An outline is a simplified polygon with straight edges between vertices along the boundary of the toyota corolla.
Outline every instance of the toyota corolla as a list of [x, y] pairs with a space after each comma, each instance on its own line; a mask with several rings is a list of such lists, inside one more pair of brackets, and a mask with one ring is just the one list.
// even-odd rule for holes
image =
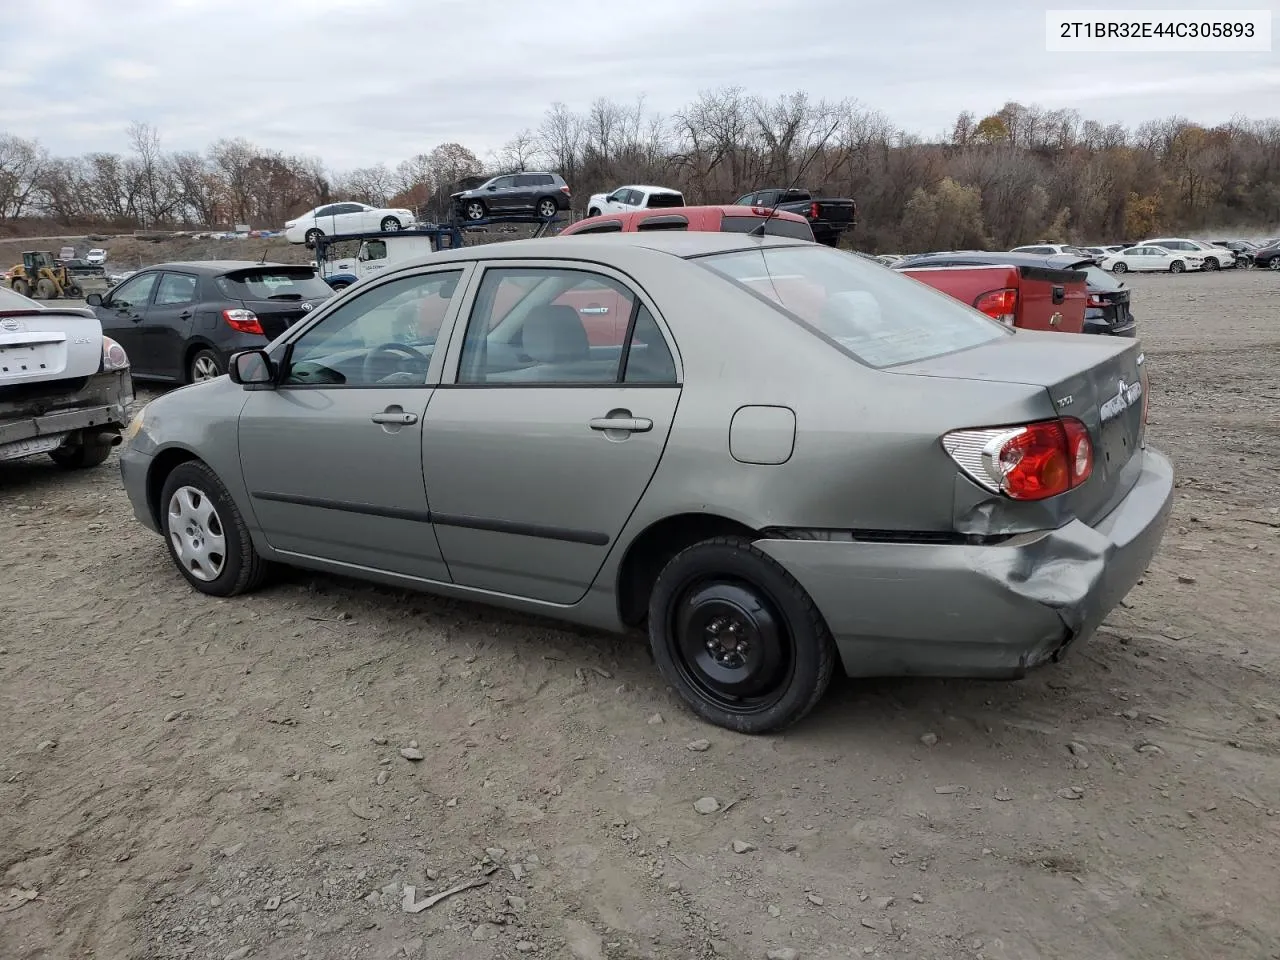
[[[193, 589], [224, 598], [256, 588], [277, 562], [521, 609], [607, 630], [644, 629], [664, 679], [707, 721], [750, 734], [781, 729], [818, 703], [837, 665], [847, 674], [1014, 678], [1083, 642], [1142, 575], [1163, 537], [1172, 497], [1172, 466], [1146, 442], [1147, 368], [1139, 341], [1011, 330], [943, 294], [857, 257], [800, 240], [715, 233], [643, 233], [497, 243], [434, 254], [358, 283], [262, 348], [236, 354], [228, 374], [154, 399], [130, 426], [120, 465], [138, 520], [162, 536], [174, 564]], [[586, 293], [618, 307], [606, 314], [582, 308]], [[430, 305], [440, 324], [404, 323]]]

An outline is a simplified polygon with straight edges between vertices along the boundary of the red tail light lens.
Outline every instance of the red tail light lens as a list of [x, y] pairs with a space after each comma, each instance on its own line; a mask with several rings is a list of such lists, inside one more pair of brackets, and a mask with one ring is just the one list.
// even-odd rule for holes
[[820, 206], [818, 202], [812, 202], [810, 209], [810, 217], [815, 220], [820, 219]]
[[566, 185], [559, 188], [562, 193], [569, 195], [570, 193], [570, 188]]
[[988, 316], [1010, 327], [1014, 326], [1018, 301], [1018, 291], [1013, 288], [1005, 288], [985, 293], [976, 298], [973, 305], [977, 309]]
[[1084, 483], [1092, 473], [1093, 451], [1090, 435], [1084, 423], [1074, 418], [1062, 418], [1003, 428], [952, 431], [942, 438], [943, 447], [964, 472], [985, 488], [1024, 501], [1042, 500], [1059, 495]]
[[1106, 306], [1106, 303], [1100, 297], [1094, 296], [1090, 296], [1087, 301], [1087, 306], [1093, 308], [1102, 308]]
[[223, 319], [232, 329], [242, 333], [265, 335], [258, 317], [254, 312], [246, 309], [228, 309], [222, 311]]

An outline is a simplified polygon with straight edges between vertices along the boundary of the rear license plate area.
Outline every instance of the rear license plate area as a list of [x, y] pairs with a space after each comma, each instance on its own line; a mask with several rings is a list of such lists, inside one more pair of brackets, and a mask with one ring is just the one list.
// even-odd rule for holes
[[57, 368], [57, 346], [48, 344], [0, 344], [0, 375], [9, 374], [20, 374], [46, 372]]

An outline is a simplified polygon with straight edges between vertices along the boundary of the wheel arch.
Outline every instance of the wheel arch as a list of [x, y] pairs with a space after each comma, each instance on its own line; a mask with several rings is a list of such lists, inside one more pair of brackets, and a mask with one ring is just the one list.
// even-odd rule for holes
[[641, 625], [647, 614], [649, 599], [662, 568], [679, 552], [696, 543], [721, 536], [740, 536], [756, 539], [760, 533], [741, 521], [717, 514], [688, 512], [668, 516], [650, 524], [631, 541], [618, 565], [615, 584], [618, 617], [624, 625], [635, 627]]
[[225, 352], [220, 349], [210, 341], [198, 338], [193, 338], [188, 341], [183, 353], [183, 375], [184, 379], [189, 375], [191, 363], [196, 353], [202, 350], [207, 350], [212, 352], [224, 363]]
[[148, 468], [146, 479], [146, 496], [148, 508], [158, 528], [160, 527], [160, 498], [166, 481], [173, 470], [185, 462], [205, 462], [195, 453], [186, 447], [172, 446], [162, 450], [156, 454]]

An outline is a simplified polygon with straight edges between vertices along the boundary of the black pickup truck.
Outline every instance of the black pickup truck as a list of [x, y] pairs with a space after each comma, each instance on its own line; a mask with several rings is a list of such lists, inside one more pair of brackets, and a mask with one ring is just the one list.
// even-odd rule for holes
[[854, 199], [813, 197], [808, 190], [794, 189], [766, 188], [741, 197], [736, 201], [737, 205], [767, 207], [802, 215], [810, 222], [816, 242], [836, 247], [843, 232], [856, 224], [856, 205]]

